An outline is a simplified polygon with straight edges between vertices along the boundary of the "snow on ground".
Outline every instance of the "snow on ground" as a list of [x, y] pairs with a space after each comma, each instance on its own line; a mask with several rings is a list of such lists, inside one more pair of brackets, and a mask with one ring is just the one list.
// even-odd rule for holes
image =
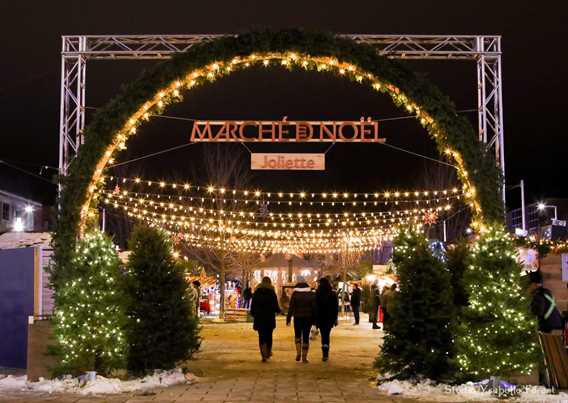
[[164, 387], [179, 384], [196, 382], [197, 378], [191, 374], [183, 374], [179, 369], [168, 371], [157, 371], [152, 375], [147, 376], [143, 378], [126, 381], [122, 381], [115, 378], [107, 378], [97, 375], [96, 380], [84, 382], [81, 378], [75, 378], [67, 377], [62, 379], [46, 380], [40, 379], [40, 382], [27, 382], [27, 376], [17, 376], [9, 375], [0, 379], [0, 392], [28, 391], [32, 392], [55, 393], [73, 393], [86, 395], [95, 394], [113, 394], [142, 391], [159, 387]]
[[[479, 387], [471, 383], [455, 386], [444, 384], [436, 384], [430, 381], [414, 382], [397, 380], [382, 383], [378, 386], [379, 390], [389, 395], [399, 395], [420, 400], [447, 402], [478, 401], [483, 401], [498, 400], [497, 395], [488, 390], [484, 391]], [[520, 393], [518, 397], [510, 399], [511, 401], [532, 402], [559, 402], [568, 403], [568, 393], [550, 394], [550, 390], [542, 386], [520, 386]]]

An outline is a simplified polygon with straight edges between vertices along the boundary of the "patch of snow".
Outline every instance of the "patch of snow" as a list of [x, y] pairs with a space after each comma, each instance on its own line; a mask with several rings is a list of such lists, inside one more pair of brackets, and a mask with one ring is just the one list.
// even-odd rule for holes
[[[485, 390], [477, 384], [469, 382], [465, 384], [455, 386], [444, 384], [438, 384], [429, 380], [419, 382], [401, 381], [395, 380], [382, 383], [378, 386], [379, 390], [389, 395], [401, 395], [422, 400], [445, 402], [466, 401], [482, 401], [499, 400], [496, 395], [491, 393], [491, 390]], [[562, 392], [555, 394], [551, 394], [549, 389], [543, 386], [518, 386], [519, 396], [510, 400], [524, 402], [560, 402], [564, 403], [568, 402], [568, 393]]]
[[395, 394], [420, 399], [425, 399], [431, 401], [440, 401], [444, 402], [461, 401], [470, 401], [481, 400], [485, 401], [494, 399], [490, 392], [481, 392], [471, 383], [457, 386], [453, 386], [445, 384], [437, 384], [431, 381], [427, 380], [416, 383], [417, 382], [392, 380], [394, 381], [384, 382], [378, 386], [379, 390], [389, 395]]
[[95, 380], [84, 382], [83, 377], [73, 378], [68, 376], [61, 379], [47, 380], [41, 379], [37, 382], [27, 382], [27, 376], [15, 376], [9, 375], [0, 379], [0, 392], [17, 391], [39, 392], [46, 393], [72, 393], [84, 395], [129, 393], [149, 390], [154, 388], [163, 387], [186, 383], [193, 383], [197, 381], [197, 377], [191, 374], [183, 374], [181, 370], [177, 369], [169, 371], [156, 371], [153, 375], [149, 375], [143, 378], [125, 381], [114, 378], [108, 378], [98, 375]]
[[0, 391], [5, 390], [20, 390], [26, 387], [26, 382], [27, 376], [18, 376], [8, 375], [0, 380]]

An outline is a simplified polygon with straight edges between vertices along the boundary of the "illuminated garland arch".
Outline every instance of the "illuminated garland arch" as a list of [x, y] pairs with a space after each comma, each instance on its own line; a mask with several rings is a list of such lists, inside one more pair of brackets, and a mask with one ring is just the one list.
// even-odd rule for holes
[[97, 188], [102, 182], [104, 169], [138, 127], [152, 115], [161, 114], [168, 104], [180, 101], [184, 91], [253, 65], [276, 65], [291, 69], [296, 68], [332, 73], [371, 87], [379, 92], [389, 94], [396, 105], [414, 114], [435, 142], [440, 153], [448, 155], [454, 161], [474, 215], [474, 226], [481, 227], [487, 223], [504, 219], [500, 191], [501, 179], [493, 156], [478, 142], [476, 134], [466, 118], [458, 115], [452, 102], [432, 84], [415, 74], [400, 63], [379, 55], [373, 47], [325, 33], [312, 33], [296, 30], [275, 32], [265, 31], [220, 38], [194, 46], [187, 52], [178, 55], [146, 72], [137, 80], [124, 87], [118, 95], [99, 110], [84, 132], [85, 143], [70, 167], [60, 202], [61, 210], [54, 242], [57, 265], [52, 277], [55, 284], [72, 274], [68, 263], [77, 238], [84, 230]]

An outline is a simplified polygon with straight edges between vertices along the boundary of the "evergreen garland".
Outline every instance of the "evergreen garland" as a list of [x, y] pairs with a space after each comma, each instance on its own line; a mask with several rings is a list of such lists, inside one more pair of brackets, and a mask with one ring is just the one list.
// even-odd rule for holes
[[136, 374], [145, 373], [155, 369], [170, 369], [175, 367], [177, 363], [189, 359], [194, 351], [198, 349], [200, 343], [198, 321], [192, 308], [188, 287], [190, 286], [184, 277], [184, 269], [175, 262], [172, 256], [172, 247], [166, 234], [157, 229], [138, 226], [134, 230], [129, 241], [130, 251], [126, 287], [126, 311], [129, 318], [126, 333], [128, 343], [127, 368]]
[[394, 241], [393, 262], [396, 266], [399, 277], [399, 290], [392, 302], [389, 300], [388, 311], [391, 317], [389, 323], [385, 323], [386, 333], [381, 351], [375, 363], [376, 367], [384, 373], [389, 373], [399, 379], [426, 377], [433, 380], [447, 380], [453, 377], [455, 370], [454, 360], [455, 355], [453, 339], [455, 319], [450, 273], [446, 270], [443, 263], [433, 255], [424, 234], [412, 229], [407, 229], [400, 232]]
[[458, 363], [463, 374], [474, 379], [481, 379], [493, 375], [505, 376], [516, 373], [526, 374], [530, 373], [538, 359], [538, 353], [536, 337], [536, 324], [530, 312], [528, 295], [522, 285], [521, 278], [522, 269], [516, 258], [516, 251], [511, 237], [502, 226], [491, 226], [475, 243], [471, 251], [464, 277], [464, 281], [469, 298], [469, 306], [463, 311], [457, 339], [458, 353]]
[[119, 272], [119, 261], [115, 247], [110, 239], [98, 231], [86, 235], [78, 244], [71, 261], [74, 271], [74, 278], [65, 282], [59, 290], [59, 303], [55, 312], [55, 333], [58, 345], [54, 348], [61, 358], [59, 367], [55, 369], [55, 373], [79, 373], [83, 371], [92, 370], [105, 374], [114, 369], [123, 367], [126, 342], [123, 331], [126, 318], [123, 308], [123, 296], [120, 285], [124, 275]]

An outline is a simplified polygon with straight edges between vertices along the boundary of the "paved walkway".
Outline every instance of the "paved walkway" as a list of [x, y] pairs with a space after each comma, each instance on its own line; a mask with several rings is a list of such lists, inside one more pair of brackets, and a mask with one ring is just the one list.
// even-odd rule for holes
[[[383, 332], [370, 329], [370, 325], [362, 320], [361, 326], [353, 326], [350, 321], [343, 321], [332, 332], [330, 361], [321, 362], [321, 347], [319, 338], [312, 343], [309, 357], [310, 363], [296, 363], [293, 341], [293, 329], [286, 327], [283, 319], [279, 318], [274, 340], [274, 358], [267, 363], [260, 362], [256, 333], [252, 331], [251, 324], [205, 324], [202, 333], [204, 340], [201, 350], [190, 363], [191, 370], [201, 378], [195, 385], [180, 385], [157, 390], [145, 395], [132, 395], [126, 394], [103, 397], [87, 397], [64, 395], [17, 394], [9, 396], [0, 396], [0, 402], [42, 402], [49, 401], [70, 403], [103, 402], [137, 403], [148, 402], [176, 403], [201, 401], [212, 402], [344, 402], [385, 402], [393, 400], [379, 393], [375, 386], [375, 373], [372, 369], [372, 363], [377, 354]], [[399, 402], [404, 399], [395, 399]]]

